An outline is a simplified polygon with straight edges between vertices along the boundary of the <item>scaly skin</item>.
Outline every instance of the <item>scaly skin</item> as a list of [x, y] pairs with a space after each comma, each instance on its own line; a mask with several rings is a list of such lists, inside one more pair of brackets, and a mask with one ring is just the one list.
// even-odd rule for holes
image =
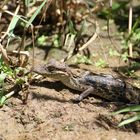
[[33, 71], [36, 73], [61, 81], [63, 84], [72, 89], [79, 90], [77, 91], [82, 91], [81, 95], [79, 95], [79, 97], [74, 100], [77, 101], [81, 101], [90, 94], [93, 94], [110, 101], [125, 102], [129, 102], [138, 104], [140, 101], [140, 89], [136, 88], [122, 80], [115, 78], [110, 75], [98, 75], [91, 73], [87, 71], [82, 75], [79, 76], [74, 74], [71, 70], [72, 69], [65, 64], [66, 63], [61, 63], [57, 61], [53, 60], [46, 65], [42, 65], [34, 68]]

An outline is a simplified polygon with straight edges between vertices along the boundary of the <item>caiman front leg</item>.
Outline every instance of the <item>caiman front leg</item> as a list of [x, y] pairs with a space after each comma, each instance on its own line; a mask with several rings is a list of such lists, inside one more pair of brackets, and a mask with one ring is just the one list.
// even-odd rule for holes
[[90, 94], [94, 92], [94, 88], [93, 87], [89, 87], [89, 88], [80, 94], [77, 98], [72, 101], [76, 102], [80, 102], [81, 101]]

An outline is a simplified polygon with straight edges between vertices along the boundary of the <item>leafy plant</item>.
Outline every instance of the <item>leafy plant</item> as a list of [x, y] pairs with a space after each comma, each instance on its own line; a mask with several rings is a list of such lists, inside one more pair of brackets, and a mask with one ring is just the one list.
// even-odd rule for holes
[[[72, 58], [72, 63], [75, 64], [79, 64], [83, 63], [88, 64], [92, 64], [91, 60], [87, 57], [84, 55], [82, 55], [78, 53], [79, 54], [77, 54], [73, 57]], [[71, 62], [71, 59], [70, 60]]]
[[[139, 51], [137, 50], [139, 50], [140, 36], [140, 30], [139, 26], [140, 22], [140, 18], [137, 18], [135, 22], [134, 23], [134, 24], [130, 33], [126, 38], [126, 35], [122, 41], [122, 46], [124, 51], [125, 51], [121, 56], [124, 61], [129, 60], [127, 59], [128, 55], [128, 49], [130, 42], [133, 47], [133, 52], [134, 52], [134, 51], [138, 53], [132, 53], [135, 55], [133, 56], [139, 56], [138, 52], [139, 53]], [[137, 47], [138, 49], [136, 49]]]
[[106, 61], [100, 58], [95, 64], [95, 66], [105, 68], [103, 67], [108, 67], [108, 64], [105, 62]]
[[1, 75], [3, 72], [3, 74], [12, 76], [13, 75], [13, 71], [9, 66], [5, 64], [1, 58], [0, 59], [0, 69]]
[[46, 40], [48, 37], [44, 35], [43, 35], [37, 38], [37, 44], [40, 46], [45, 46], [46, 44]]
[[112, 56], [120, 56], [120, 55], [117, 51], [110, 48], [109, 51], [109, 55]]
[[60, 39], [59, 35], [55, 35], [53, 38], [53, 41], [54, 47], [59, 48], [61, 47], [60, 43], [61, 45], [60, 40]]
[[[22, 85], [27, 82], [29, 77], [24, 75], [26, 71], [26, 69], [19, 67], [14, 70], [9, 67], [9, 66], [4, 63], [2, 59], [0, 59], [0, 73], [1, 71], [0, 76], [0, 106], [3, 106], [8, 98], [12, 96], [14, 93], [14, 91], [13, 91], [9, 93], [7, 93], [7, 91], [5, 89], [6, 79], [9, 79], [13, 81], [12, 86], [19, 85], [21, 86]], [[8, 84], [10, 84], [9, 82]]]
[[5, 94], [4, 87], [4, 82], [7, 76], [12, 76], [13, 74], [12, 70], [9, 66], [5, 65], [3, 61], [2, 60], [1, 58], [0, 60], [0, 72], [1, 70], [0, 77], [0, 106], [1, 106], [5, 103], [6, 99], [7, 98], [3, 95]]

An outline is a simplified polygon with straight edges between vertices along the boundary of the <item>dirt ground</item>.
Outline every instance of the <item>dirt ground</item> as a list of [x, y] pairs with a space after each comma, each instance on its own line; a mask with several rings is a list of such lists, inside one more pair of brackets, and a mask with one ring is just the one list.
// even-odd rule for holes
[[[27, 104], [23, 104], [19, 98], [15, 97], [10, 98], [6, 104], [0, 110], [0, 140], [139, 140], [140, 138], [139, 128], [139, 124], [135, 123], [118, 129], [117, 124], [125, 117], [122, 115], [112, 116], [111, 114], [114, 110], [119, 108], [124, 105], [117, 103], [112, 103], [101, 99], [95, 98], [91, 96], [86, 99], [78, 104], [74, 104], [74, 103], [70, 101], [81, 93], [70, 89], [66, 87], [61, 83], [52, 81], [48, 79], [44, 79], [31, 85], [29, 97], [27, 101]], [[106, 58], [107, 53], [108, 49], [98, 49], [103, 46], [100, 44], [104, 44], [104, 46], [109, 46], [110, 42], [103, 37], [102, 40], [98, 40], [92, 44], [90, 48], [94, 53], [93, 62], [97, 60], [102, 57]], [[115, 67], [120, 64], [120, 60], [108, 57], [107, 61], [108, 61], [111, 67]], [[44, 59], [45, 54], [43, 50], [37, 51], [35, 49], [36, 55], [36, 59]], [[86, 66], [81, 65], [81, 68], [83, 68], [95, 71], [99, 73], [98, 68], [96, 71], [94, 66]], [[109, 74], [113, 71], [109, 69], [100, 69], [101, 72], [105, 72]], [[103, 56], [103, 53], [97, 52], [100, 50], [105, 50]], [[94, 56], [99, 53], [99, 58]]]
[[32, 86], [28, 101], [26, 105], [23, 105], [20, 99], [16, 98], [11, 98], [8, 102], [0, 111], [0, 120], [1, 124], [0, 131], [0, 139], [3, 140], [67, 140], [95, 140], [139, 140], [140, 134], [137, 129], [137, 125], [131, 125], [126, 127], [120, 128], [117, 127], [117, 123], [123, 118], [123, 115], [115, 116], [111, 116], [111, 113], [119, 104], [107, 102], [93, 97], [92, 96], [86, 99], [82, 102], [78, 104], [74, 104], [69, 100], [79, 95], [75, 91], [68, 89], [59, 82], [49, 82], [44, 80]]

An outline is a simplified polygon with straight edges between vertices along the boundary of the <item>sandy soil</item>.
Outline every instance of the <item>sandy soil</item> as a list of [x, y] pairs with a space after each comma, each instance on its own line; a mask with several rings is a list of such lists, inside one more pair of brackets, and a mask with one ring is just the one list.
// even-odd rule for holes
[[123, 118], [123, 115], [115, 116], [111, 116], [111, 112], [119, 106], [119, 104], [107, 102], [93, 97], [89, 97], [79, 104], [75, 104], [70, 101], [74, 98], [80, 94], [75, 91], [68, 89], [59, 82], [51, 82], [44, 80], [31, 86], [31, 93], [28, 100], [27, 104], [23, 105], [20, 99], [12, 97], [7, 103], [0, 111], [0, 120], [1, 124], [0, 131], [0, 139], [3, 140], [47, 140], [45, 139], [52, 140], [80, 140], [78, 139], [85, 140], [95, 140], [93, 139], [100, 140], [138, 140], [140, 135], [138, 131], [137, 125], [130, 125], [126, 127], [120, 128], [117, 127], [117, 123]]

